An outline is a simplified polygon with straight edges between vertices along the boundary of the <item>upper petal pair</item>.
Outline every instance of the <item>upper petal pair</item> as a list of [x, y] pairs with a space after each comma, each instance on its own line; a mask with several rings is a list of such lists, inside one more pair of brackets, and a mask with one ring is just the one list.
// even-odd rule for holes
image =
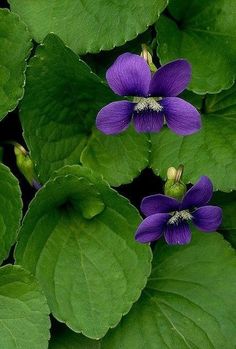
[[212, 196], [213, 192], [213, 186], [211, 180], [206, 176], [202, 176], [197, 183], [192, 186], [187, 192], [184, 197], [181, 203], [175, 199], [161, 194], [154, 195], [144, 198], [141, 204], [141, 211], [147, 216], [152, 215], [156, 213], [165, 213], [192, 208], [197, 208], [206, 205], [210, 200]]
[[143, 58], [135, 54], [125, 53], [118, 57], [112, 66], [107, 70], [106, 79], [111, 89], [117, 94], [123, 96], [141, 96], [145, 97], [149, 95], [158, 97], [177, 96], [186, 88], [191, 78], [191, 67], [187, 61], [183, 59], [176, 60], [165, 65], [158, 69], [152, 78], [149, 66]]

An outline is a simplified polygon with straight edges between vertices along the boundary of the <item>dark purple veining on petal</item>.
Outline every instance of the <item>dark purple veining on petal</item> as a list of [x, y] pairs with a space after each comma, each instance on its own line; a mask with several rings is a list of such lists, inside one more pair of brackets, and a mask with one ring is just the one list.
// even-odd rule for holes
[[162, 112], [158, 112], [149, 110], [139, 113], [134, 113], [133, 118], [135, 130], [140, 133], [147, 132], [151, 132], [149, 133], [155, 132], [159, 132], [163, 126], [164, 122], [164, 117]]

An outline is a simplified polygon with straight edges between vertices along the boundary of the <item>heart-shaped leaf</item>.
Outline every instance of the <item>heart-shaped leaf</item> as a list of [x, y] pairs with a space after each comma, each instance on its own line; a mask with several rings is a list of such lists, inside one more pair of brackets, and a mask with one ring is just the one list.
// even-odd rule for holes
[[[123, 315], [127, 313], [133, 303], [137, 300], [150, 272], [150, 262], [151, 256], [149, 246], [140, 245], [135, 242], [134, 237], [135, 230], [140, 222], [140, 217], [135, 208], [131, 206], [127, 199], [120, 196], [98, 177], [94, 175], [87, 169], [77, 166], [67, 167], [63, 169], [40, 190], [31, 204], [22, 226], [16, 251], [16, 258], [19, 263], [36, 275], [47, 297], [50, 308], [55, 317], [77, 332], [82, 332], [90, 338], [99, 338], [105, 335], [109, 327], [115, 327]], [[87, 206], [86, 216], [81, 208]]]

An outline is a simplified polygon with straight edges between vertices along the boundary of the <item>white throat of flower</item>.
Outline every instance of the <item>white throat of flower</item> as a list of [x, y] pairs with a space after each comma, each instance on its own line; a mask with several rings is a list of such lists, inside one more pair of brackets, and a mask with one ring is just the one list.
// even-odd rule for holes
[[188, 210], [184, 210], [180, 211], [177, 211], [173, 213], [172, 217], [168, 220], [168, 224], [177, 224], [181, 221], [190, 221], [192, 218], [192, 216]]
[[134, 108], [134, 111], [138, 112], [137, 113], [149, 110], [150, 111], [160, 112], [163, 108], [158, 102], [158, 101], [162, 99], [158, 97], [136, 97], [135, 96], [134, 101], [136, 104]]

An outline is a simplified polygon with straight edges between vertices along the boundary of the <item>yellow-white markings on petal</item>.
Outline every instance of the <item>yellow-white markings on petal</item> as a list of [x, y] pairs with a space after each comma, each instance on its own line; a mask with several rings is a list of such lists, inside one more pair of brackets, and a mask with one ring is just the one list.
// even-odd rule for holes
[[148, 111], [146, 110], [160, 112], [163, 108], [158, 102], [161, 98], [150, 97], [144, 98], [146, 97], [136, 97], [133, 101], [137, 103], [134, 108], [134, 112], [135, 111], [138, 113], [144, 111]]

